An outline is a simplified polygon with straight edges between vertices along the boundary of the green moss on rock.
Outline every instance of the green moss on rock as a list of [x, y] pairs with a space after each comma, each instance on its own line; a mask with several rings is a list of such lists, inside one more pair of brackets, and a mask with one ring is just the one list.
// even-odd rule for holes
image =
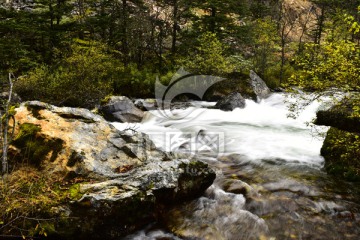
[[356, 133], [352, 133], [340, 130], [332, 127], [328, 132], [321, 151], [321, 155], [325, 157], [325, 167], [328, 173], [338, 176], [350, 181], [360, 181], [360, 134]]
[[22, 150], [23, 155], [30, 163], [34, 165], [39, 166], [46, 157], [51, 151], [50, 161], [54, 161], [56, 159], [57, 155], [61, 150], [63, 145], [63, 141], [59, 139], [46, 139], [40, 134], [41, 130], [40, 126], [30, 123], [24, 123], [19, 126], [19, 131], [17, 135], [12, 142], [13, 145]]
[[69, 189], [68, 194], [69, 192], [69, 198], [72, 200], [79, 200], [83, 195], [80, 190], [80, 184], [76, 184], [72, 185]]

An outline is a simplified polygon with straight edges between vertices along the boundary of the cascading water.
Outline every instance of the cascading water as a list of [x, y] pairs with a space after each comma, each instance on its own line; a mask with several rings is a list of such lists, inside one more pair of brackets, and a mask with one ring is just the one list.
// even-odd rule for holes
[[[312, 102], [296, 119], [288, 118], [288, 108], [284, 102], [286, 94], [274, 94], [259, 103], [247, 100], [245, 109], [236, 109], [230, 113], [214, 109], [205, 109], [212, 103], [194, 102], [191, 108], [174, 110], [174, 115], [187, 117], [175, 119], [167, 119], [153, 111], [148, 113], [143, 122], [132, 127], [149, 135], [157, 146], [180, 157], [195, 157], [208, 162], [218, 174], [214, 183], [201, 198], [170, 209], [163, 220], [166, 231], [154, 226], [127, 237], [127, 239], [330, 239], [358, 239], [360, 232], [360, 222], [359, 187], [351, 184], [334, 179], [321, 170], [324, 161], [320, 154], [323, 139], [312, 132], [312, 128], [306, 124], [314, 118], [316, 111], [320, 106], [320, 102]], [[129, 126], [128, 124], [113, 123], [121, 130]], [[327, 128], [320, 128], [322, 132]], [[294, 98], [289, 101], [298, 101]]]

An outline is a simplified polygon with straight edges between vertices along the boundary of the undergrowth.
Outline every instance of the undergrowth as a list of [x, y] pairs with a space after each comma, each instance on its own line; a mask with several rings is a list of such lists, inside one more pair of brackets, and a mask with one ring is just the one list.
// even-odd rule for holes
[[55, 232], [55, 226], [58, 221], [64, 221], [64, 218], [69, 218], [63, 213], [59, 213], [59, 206], [65, 203], [79, 199], [82, 195], [80, 192], [79, 182], [84, 181], [81, 179], [75, 179], [68, 181], [64, 181], [64, 175], [56, 174], [50, 174], [29, 166], [22, 166], [17, 170], [8, 175], [4, 176], [0, 181], [0, 238], [5, 237], [14, 237], [31, 238], [35, 236], [40, 237], [45, 237]]

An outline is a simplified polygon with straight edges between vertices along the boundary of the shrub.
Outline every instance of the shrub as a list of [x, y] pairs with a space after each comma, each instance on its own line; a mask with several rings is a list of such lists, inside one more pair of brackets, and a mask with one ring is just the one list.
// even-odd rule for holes
[[32, 71], [26, 76], [20, 79], [15, 86], [16, 92], [25, 100], [38, 100], [47, 102], [56, 105], [63, 105], [77, 107], [92, 107], [100, 101], [104, 97], [112, 92], [113, 83], [118, 76], [122, 73], [123, 69], [122, 64], [107, 53], [105, 47], [96, 42], [82, 42], [81, 44], [77, 43], [73, 44], [69, 53], [56, 67], [52, 68], [46, 65], [39, 66]]
[[[280, 87], [280, 79], [281, 65], [280, 63], [276, 65], [270, 67], [265, 70], [264, 79], [264, 80], [269, 87], [274, 89], [275, 88]], [[289, 64], [285, 64], [283, 70], [283, 83], [286, 83], [289, 78], [294, 74], [294, 68]]]
[[115, 80], [114, 85], [114, 93], [120, 95], [125, 95], [129, 97], [153, 97], [153, 92], [154, 85], [157, 75], [149, 68], [144, 67], [143, 69], [139, 69], [136, 64], [130, 64], [126, 66], [120, 77]]

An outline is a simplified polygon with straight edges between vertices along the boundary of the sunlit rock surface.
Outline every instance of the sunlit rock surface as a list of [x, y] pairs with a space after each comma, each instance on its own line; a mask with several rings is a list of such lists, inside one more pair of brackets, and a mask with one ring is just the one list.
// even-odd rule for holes
[[[26, 141], [38, 144], [45, 147], [41, 154], [27, 153], [37, 157], [36, 164], [39, 168], [48, 170], [49, 174], [56, 172], [63, 172], [65, 178], [81, 178], [79, 189], [81, 196], [78, 201], [68, 202], [58, 208], [53, 217], [63, 216], [66, 211], [66, 220], [62, 220], [56, 226], [56, 230], [60, 237], [64, 236], [68, 239], [76, 238], [107, 239], [115, 238], [132, 231], [138, 225], [144, 224], [150, 219], [154, 219], [162, 205], [173, 204], [200, 196], [212, 183], [215, 178], [215, 173], [205, 164], [196, 160], [182, 159], [175, 159], [170, 155], [156, 148], [146, 134], [139, 133], [133, 130], [119, 131], [101, 117], [85, 109], [63, 108], [56, 107], [42, 102], [33, 101], [24, 103], [16, 110], [17, 132], [16, 145], [22, 154], [26, 154]], [[31, 138], [27, 137], [30, 129], [34, 130]]]

